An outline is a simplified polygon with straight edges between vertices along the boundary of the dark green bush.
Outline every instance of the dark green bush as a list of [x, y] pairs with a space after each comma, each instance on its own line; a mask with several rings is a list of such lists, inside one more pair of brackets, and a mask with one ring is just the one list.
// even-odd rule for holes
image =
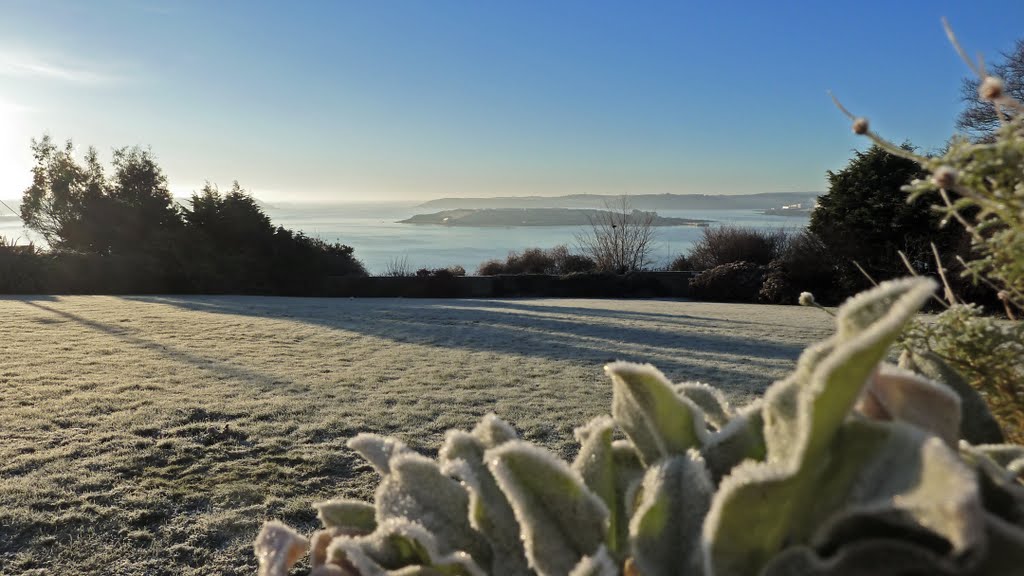
[[796, 304], [799, 293], [807, 291], [814, 293], [819, 302], [826, 304], [838, 303], [844, 297], [836, 283], [836, 272], [834, 259], [820, 240], [808, 231], [790, 236], [785, 248], [778, 257], [769, 264], [759, 297], [762, 302], [778, 304]]
[[685, 254], [678, 254], [667, 267], [668, 271], [690, 271], [693, 269], [689, 260]]
[[757, 302], [759, 298], [759, 293], [767, 273], [767, 266], [742, 261], [723, 264], [702, 272], [690, 281], [691, 296], [697, 299], [704, 300], [728, 302]]
[[[922, 274], [933, 275], [937, 271], [930, 244], [935, 243], [941, 254], [951, 256], [964, 232], [951, 226], [940, 226], [942, 216], [932, 208], [931, 202], [921, 197], [909, 203], [902, 187], [915, 180], [927, 178], [927, 173], [916, 161], [889, 153], [877, 144], [863, 152], [857, 152], [844, 169], [834, 172], [828, 171], [829, 191], [818, 198], [818, 206], [812, 213], [808, 230], [819, 238], [835, 260], [838, 280], [845, 296], [864, 289], [872, 285], [853, 262], [859, 264], [876, 282], [905, 275], [907, 270], [899, 254], [904, 253], [916, 270]], [[901, 149], [908, 152], [913, 149], [908, 143]]]

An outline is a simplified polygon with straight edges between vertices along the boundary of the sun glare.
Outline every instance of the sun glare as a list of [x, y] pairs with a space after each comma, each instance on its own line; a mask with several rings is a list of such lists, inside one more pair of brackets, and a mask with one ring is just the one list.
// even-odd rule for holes
[[0, 199], [14, 199], [20, 196], [21, 192], [31, 182], [31, 157], [28, 147], [27, 124], [26, 119], [27, 109], [0, 98]]

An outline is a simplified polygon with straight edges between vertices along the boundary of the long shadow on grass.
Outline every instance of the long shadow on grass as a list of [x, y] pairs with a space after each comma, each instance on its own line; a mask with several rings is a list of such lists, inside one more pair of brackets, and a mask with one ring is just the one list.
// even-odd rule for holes
[[[583, 315], [629, 321], [641, 321], [659, 324], [676, 324], [688, 329], [697, 326], [720, 326], [724, 324], [731, 324], [749, 326], [777, 326], [777, 324], [688, 314], [591, 308], [556, 304], [532, 305], [529, 300], [448, 300], [446, 306], [453, 307], [477, 308], [483, 306], [490, 308], [508, 309], [509, 311], [530, 313]], [[650, 302], [678, 302], [675, 300], [646, 300]], [[737, 304], [734, 306], [761, 306], [749, 304]]]
[[485, 300], [405, 300], [238, 297], [129, 297], [135, 301], [166, 304], [198, 312], [280, 318], [407, 343], [598, 364], [618, 359], [653, 363], [674, 378], [699, 378], [727, 385], [734, 375], [746, 381], [762, 380], [766, 385], [771, 378], [779, 376], [800, 353], [804, 345], [779, 342], [764, 337], [753, 339], [727, 334], [744, 322], [711, 318], [668, 315], [662, 318], [629, 317], [601, 309], [543, 306]]
[[118, 339], [126, 344], [142, 349], [159, 353], [176, 362], [190, 364], [200, 369], [211, 372], [220, 378], [243, 382], [249, 385], [255, 384], [265, 389], [303, 392], [307, 389], [294, 382], [269, 377], [265, 374], [236, 365], [197, 355], [166, 344], [159, 343], [139, 336], [140, 330], [95, 321], [76, 314], [45, 305], [29, 299], [20, 299], [24, 304], [77, 323], [85, 327]]

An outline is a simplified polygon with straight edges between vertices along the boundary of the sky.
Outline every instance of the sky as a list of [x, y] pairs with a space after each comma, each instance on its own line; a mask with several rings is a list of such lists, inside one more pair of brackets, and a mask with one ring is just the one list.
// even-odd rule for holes
[[828, 89], [887, 138], [934, 150], [954, 132], [962, 79], [968, 71], [948, 43], [939, 19], [946, 15], [966, 48], [991, 60], [1024, 35], [1024, 1], [754, 1], [688, 2], [523, 0], [499, 2], [416, 0], [271, 2], [183, 0], [0, 0], [0, 198], [17, 198], [31, 180], [30, 140], [43, 135], [97, 148], [106, 161], [117, 146], [150, 146], [178, 195], [188, 195], [209, 180], [226, 189], [234, 179], [263, 201], [372, 202], [459, 196], [679, 193], [717, 194], [827, 190], [825, 171], [842, 169], [854, 150], [866, 147], [829, 100]]

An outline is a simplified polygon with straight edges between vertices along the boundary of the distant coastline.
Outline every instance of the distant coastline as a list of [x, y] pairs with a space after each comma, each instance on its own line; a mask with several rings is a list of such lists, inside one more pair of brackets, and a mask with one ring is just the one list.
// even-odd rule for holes
[[759, 211], [760, 214], [772, 216], [795, 217], [810, 218], [812, 209], [800, 209], [778, 208], [773, 208]]
[[[397, 222], [404, 224], [455, 226], [468, 227], [508, 227], [531, 226], [586, 226], [609, 212], [592, 209], [538, 208], [499, 208], [497, 209], [460, 209], [446, 210], [429, 214], [419, 214]], [[652, 225], [660, 227], [669, 226], [706, 226], [713, 221], [707, 220], [660, 216], [653, 214]]]
[[[648, 211], [665, 210], [768, 210], [788, 205], [801, 204], [813, 205], [815, 200], [825, 192], [781, 192], [770, 193], [730, 195], [676, 194], [644, 194], [628, 196], [629, 205], [635, 209]], [[548, 197], [535, 196], [478, 198], [442, 198], [424, 202], [416, 207], [438, 210], [469, 209], [531, 208], [603, 209], [609, 201], [614, 201], [621, 196], [586, 194], [577, 194]]]

